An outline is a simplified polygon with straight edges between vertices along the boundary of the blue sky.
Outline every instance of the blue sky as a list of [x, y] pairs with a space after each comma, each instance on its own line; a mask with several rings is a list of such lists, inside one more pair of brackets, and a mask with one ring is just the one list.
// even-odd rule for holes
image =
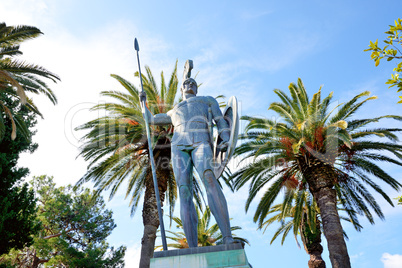
[[[379, 1], [225, 1], [104, 1], [72, 0], [68, 1], [48, 0], [1, 0], [0, 5], [0, 17], [9, 25], [28, 24], [40, 28], [45, 35], [22, 45], [23, 58], [30, 62], [35, 62], [60, 75], [62, 81], [53, 87], [60, 103], [55, 107], [46, 98], [34, 96], [34, 101], [40, 106], [45, 118], [39, 121], [35, 141], [39, 143], [39, 149], [32, 155], [24, 155], [19, 164], [30, 167], [31, 175], [51, 174], [59, 184], [75, 183], [86, 171], [86, 162], [78, 156], [79, 139], [82, 134], [73, 131], [74, 127], [98, 115], [89, 113], [88, 108], [106, 100], [99, 97], [102, 90], [123, 89], [109, 76], [114, 72], [138, 84], [132, 75], [137, 70], [133, 40], [136, 36], [140, 42], [141, 64], [150, 66], [156, 77], [162, 70], [168, 75], [177, 59], [181, 76], [181, 69], [187, 59], [193, 59], [197, 81], [203, 83], [199, 95], [236, 95], [240, 103], [241, 115], [274, 116], [266, 110], [270, 103], [278, 100], [272, 92], [276, 88], [284, 90], [300, 76], [311, 96], [322, 86], [323, 96], [334, 90], [335, 102], [342, 102], [365, 90], [370, 91], [379, 98], [364, 106], [356, 116], [363, 117], [400, 113], [402, 106], [396, 104], [398, 97], [394, 89], [388, 89], [384, 83], [390, 76], [394, 63], [382, 63], [376, 68], [368, 52], [363, 52], [371, 40], [384, 38], [388, 25], [401, 16], [401, 0]], [[377, 218], [374, 227], [363, 220], [364, 230], [359, 233], [346, 223], [344, 227], [350, 238], [347, 244], [353, 267], [362, 268], [382, 267], [389, 268], [402, 267], [402, 206], [393, 208], [378, 198], [386, 217], [385, 222]], [[252, 221], [255, 203], [245, 215], [244, 204], [248, 189], [232, 194], [225, 188], [233, 224], [242, 226], [243, 231], [236, 233], [249, 239], [251, 246], [246, 246], [247, 256], [253, 267], [307, 267], [308, 256], [303, 249], [299, 249], [291, 235], [282, 247], [279, 240], [269, 245], [275, 227], [270, 228], [263, 234]], [[129, 217], [128, 202], [121, 193], [107, 204], [114, 212], [117, 227], [108, 241], [117, 246], [123, 244], [127, 245], [127, 267], [137, 267], [142, 231], [141, 207], [133, 218]], [[402, 174], [399, 168], [387, 166], [386, 170], [399, 180]], [[328, 252], [324, 240], [324, 257], [329, 268]], [[384, 186], [392, 198], [399, 194]], [[393, 126], [396, 122], [386, 121], [384, 125]]]

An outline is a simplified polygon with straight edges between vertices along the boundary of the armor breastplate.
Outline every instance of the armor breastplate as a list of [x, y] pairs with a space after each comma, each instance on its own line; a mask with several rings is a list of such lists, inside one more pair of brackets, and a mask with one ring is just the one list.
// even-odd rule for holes
[[191, 145], [203, 142], [207, 142], [210, 143], [210, 136], [208, 130], [208, 112], [209, 104], [208, 100], [204, 97], [198, 97], [196, 96], [181, 102], [170, 111], [168, 113], [172, 120], [172, 123], [174, 127], [174, 133], [172, 141], [172, 144], [181, 145]]

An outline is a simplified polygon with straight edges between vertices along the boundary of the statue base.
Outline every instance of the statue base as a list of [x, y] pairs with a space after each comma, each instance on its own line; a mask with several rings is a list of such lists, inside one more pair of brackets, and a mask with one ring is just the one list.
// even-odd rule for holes
[[182, 268], [225, 268], [223, 267], [232, 268], [248, 268], [252, 267], [248, 262], [242, 243], [233, 243], [235, 244], [213, 246], [192, 248], [154, 252], [154, 258], [151, 259], [150, 268], [169, 268], [173, 267]]

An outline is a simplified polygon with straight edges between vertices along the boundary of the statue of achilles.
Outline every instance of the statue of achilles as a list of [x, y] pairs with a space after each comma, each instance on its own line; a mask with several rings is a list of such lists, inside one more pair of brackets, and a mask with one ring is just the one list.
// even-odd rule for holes
[[[233, 149], [234, 145], [229, 144], [229, 141], [236, 143], [237, 137], [237, 132], [235, 139], [232, 138], [230, 124], [225, 119], [215, 98], [208, 96], [197, 96], [198, 90], [196, 81], [191, 77], [192, 61], [188, 60], [186, 63], [181, 87], [182, 101], [171, 110], [165, 114], [160, 114], [152, 115], [147, 108], [147, 115], [151, 124], [158, 125], [165, 125], [172, 124], [174, 127], [174, 132], [171, 144], [172, 161], [175, 177], [179, 188], [180, 208], [180, 215], [189, 247], [197, 247], [198, 242], [197, 231], [197, 216], [193, 200], [193, 184], [192, 186], [193, 167], [198, 172], [205, 186], [207, 195], [208, 204], [213, 215], [220, 229], [223, 236], [223, 243], [229, 244], [234, 242], [231, 234], [228, 210], [226, 200], [216, 178], [223, 171], [222, 162], [216, 173], [216, 159], [215, 155], [225, 153], [228, 149]], [[218, 128], [219, 140], [214, 151], [211, 126], [213, 120]], [[147, 97], [142, 93], [139, 97], [143, 100]], [[224, 159], [223, 164], [226, 165], [228, 159]]]

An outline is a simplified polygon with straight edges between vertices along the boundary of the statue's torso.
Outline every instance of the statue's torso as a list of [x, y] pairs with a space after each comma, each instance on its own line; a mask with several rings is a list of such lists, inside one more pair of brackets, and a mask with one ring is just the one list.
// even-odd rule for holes
[[193, 145], [199, 143], [207, 142], [210, 143], [211, 139], [208, 128], [209, 118], [209, 112], [208, 110], [215, 100], [214, 98], [207, 96], [196, 96], [185, 100], [176, 105], [173, 109], [168, 112], [168, 114], [171, 118], [174, 129], [172, 144], [177, 145]]

